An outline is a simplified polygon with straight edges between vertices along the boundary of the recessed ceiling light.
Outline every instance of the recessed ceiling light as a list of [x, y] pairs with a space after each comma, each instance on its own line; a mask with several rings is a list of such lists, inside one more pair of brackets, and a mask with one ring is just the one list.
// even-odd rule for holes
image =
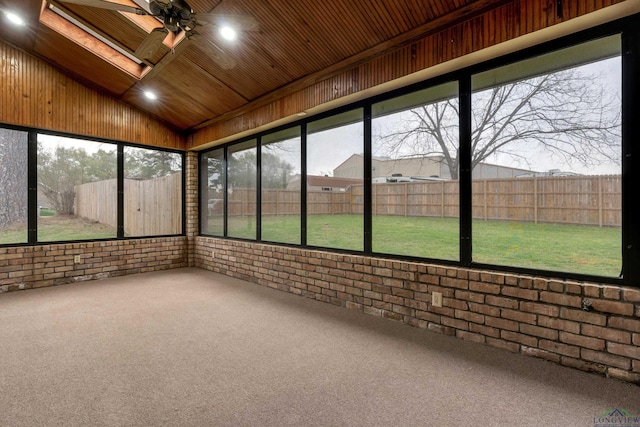
[[155, 100], [157, 99], [157, 95], [153, 92], [149, 91], [145, 91], [144, 93], [145, 97], [151, 100]]
[[232, 28], [228, 26], [224, 26], [219, 29], [219, 31], [222, 37], [228, 40], [235, 40], [237, 37], [237, 31]]
[[6, 11], [4, 13], [7, 19], [12, 23], [16, 25], [22, 26], [26, 25], [25, 21], [18, 15], [12, 12]]

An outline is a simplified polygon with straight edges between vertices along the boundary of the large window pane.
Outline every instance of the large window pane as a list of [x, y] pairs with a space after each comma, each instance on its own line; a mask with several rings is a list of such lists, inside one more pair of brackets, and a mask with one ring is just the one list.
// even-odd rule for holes
[[124, 147], [124, 234], [129, 237], [136, 236], [170, 235], [182, 233], [182, 155], [174, 152], [134, 147]]
[[453, 260], [459, 259], [459, 234], [458, 125], [459, 121], [457, 86], [455, 82], [423, 90], [373, 105], [372, 138], [372, 242], [374, 252]]
[[221, 148], [214, 151], [203, 154], [201, 158], [201, 186], [202, 190], [201, 195], [201, 233], [209, 235], [220, 236], [224, 236], [224, 152]]
[[27, 221], [28, 217], [28, 177], [27, 173], [28, 151], [28, 136], [27, 132], [5, 129], [0, 129], [0, 244], [21, 243], [26, 243], [28, 239]]
[[620, 36], [611, 36], [473, 76], [472, 114], [473, 208], [473, 260], [479, 262], [530, 268], [618, 277], [621, 269], [621, 78]]
[[112, 144], [39, 134], [37, 143], [38, 201], [39, 210], [38, 225], [38, 241], [57, 241], [113, 238], [117, 236], [117, 147]]
[[364, 250], [363, 191], [364, 166], [363, 117], [362, 109], [352, 111], [313, 122], [308, 125], [307, 152], [307, 241], [308, 245], [353, 250]]
[[300, 128], [296, 127], [264, 136], [261, 141], [261, 162], [262, 210], [261, 239], [267, 241], [295, 244], [300, 244], [301, 214], [301, 190], [300, 186], [301, 160], [301, 145]]
[[257, 176], [256, 139], [229, 147], [228, 152], [228, 232], [229, 237], [256, 239], [256, 182]]

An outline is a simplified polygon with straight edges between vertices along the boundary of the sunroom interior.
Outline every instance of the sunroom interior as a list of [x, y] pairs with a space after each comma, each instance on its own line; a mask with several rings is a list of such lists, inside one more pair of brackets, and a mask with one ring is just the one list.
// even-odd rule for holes
[[[577, 389], [594, 380], [599, 387], [620, 387], [618, 401], [599, 401], [589, 394], [589, 404], [601, 404], [585, 420], [604, 419], [617, 410], [632, 421], [640, 406], [628, 398], [640, 383], [640, 228], [633, 194], [640, 179], [633, 166], [640, 110], [640, 0], [411, 1], [350, 3], [337, 0], [315, 3], [259, 0], [0, 0], [0, 317], [11, 328], [26, 328], [23, 334], [5, 331], [0, 358], [14, 358], [16, 349], [46, 351], [46, 340], [22, 341], [29, 324], [21, 324], [21, 310], [41, 310], [83, 297], [72, 292], [97, 292], [114, 282], [105, 298], [136, 298], [138, 287], [173, 295], [176, 306], [161, 302], [168, 313], [200, 312], [204, 322], [221, 322], [208, 314], [200, 298], [215, 297], [198, 287], [198, 300], [175, 293], [188, 276], [219, 282], [215, 292], [240, 289], [237, 311], [262, 312], [264, 299], [294, 298], [283, 304], [284, 322], [291, 316], [289, 304], [317, 304], [342, 323], [368, 324], [467, 346], [465, 349], [585, 375], [575, 380]], [[322, 425], [318, 408], [278, 413], [281, 401], [250, 414], [237, 407], [216, 419], [219, 425]], [[113, 423], [180, 423], [180, 420], [119, 413], [109, 402]], [[342, 417], [343, 424], [376, 424], [392, 414]], [[14, 423], [27, 419], [26, 407], [4, 406]], [[227, 24], [240, 29], [231, 41], [216, 32]], [[242, 331], [237, 322], [222, 322], [235, 334]], [[203, 422], [202, 418], [181, 419], [186, 424]], [[226, 333], [216, 332], [215, 340], [225, 341]], [[244, 293], [251, 283], [259, 294]], [[128, 344], [145, 337], [127, 336]], [[328, 424], [340, 424], [339, 413]]]

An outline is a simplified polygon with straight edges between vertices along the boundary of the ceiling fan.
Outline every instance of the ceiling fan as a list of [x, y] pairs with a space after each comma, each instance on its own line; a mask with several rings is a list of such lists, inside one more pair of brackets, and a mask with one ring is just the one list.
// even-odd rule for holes
[[[137, 48], [133, 55], [143, 60], [152, 57], [169, 32], [176, 34], [183, 32], [188, 39], [198, 35], [197, 27], [207, 30], [232, 26], [235, 30], [244, 31], [255, 31], [259, 29], [258, 24], [254, 17], [247, 15], [211, 13], [196, 13], [185, 0], [150, 0], [148, 10], [141, 7], [131, 6], [103, 0], [55, 0], [62, 4], [74, 4], [155, 17], [162, 22], [163, 27], [154, 29]], [[207, 46], [203, 46], [209, 55], [224, 69], [229, 69], [235, 67], [235, 61], [230, 57], [219, 47], [209, 42]]]

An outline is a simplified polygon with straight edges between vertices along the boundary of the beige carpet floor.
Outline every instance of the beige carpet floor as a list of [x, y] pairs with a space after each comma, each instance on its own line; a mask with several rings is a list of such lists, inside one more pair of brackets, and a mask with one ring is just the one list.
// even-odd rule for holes
[[640, 415], [640, 387], [527, 357], [433, 333], [197, 269], [187, 268], [0, 295], [0, 426], [573, 426], [594, 427], [594, 418], [610, 408], [621, 408]]

